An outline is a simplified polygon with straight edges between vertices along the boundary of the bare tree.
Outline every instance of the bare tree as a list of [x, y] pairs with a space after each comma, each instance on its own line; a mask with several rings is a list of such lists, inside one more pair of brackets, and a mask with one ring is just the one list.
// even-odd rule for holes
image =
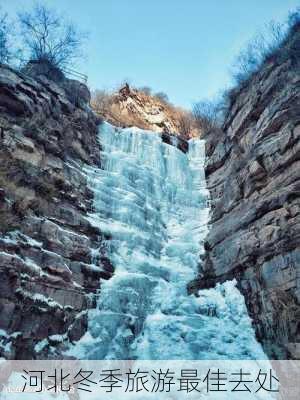
[[289, 46], [290, 55], [292, 58], [293, 62], [296, 62], [299, 66], [300, 62], [300, 7], [298, 7], [294, 12], [290, 13], [288, 21], [288, 25], [291, 39]]
[[24, 46], [29, 53], [30, 60], [45, 61], [58, 68], [62, 68], [67, 66], [73, 62], [81, 53], [81, 47], [86, 35], [78, 30], [73, 24], [66, 21], [54, 11], [41, 4], [36, 4], [30, 12], [23, 12], [18, 15], [22, 31]]
[[137, 89], [147, 95], [151, 95], [152, 91], [151, 87], [147, 86], [144, 86]]
[[284, 25], [276, 23], [272, 21], [266, 26], [265, 31], [256, 35], [240, 53], [237, 58], [233, 67], [233, 76], [238, 84], [248, 80], [260, 67], [265, 62], [271, 58], [274, 57], [284, 41], [287, 35], [287, 31], [284, 26]]
[[10, 60], [12, 55], [10, 43], [10, 39], [11, 31], [9, 26], [8, 17], [7, 13], [0, 13], [0, 63], [8, 63]]
[[300, 21], [300, 7], [297, 7], [294, 11], [290, 12], [288, 20], [288, 25], [289, 29], [299, 29]]
[[179, 126], [179, 130], [180, 134], [186, 138], [190, 138], [192, 131], [194, 123], [194, 119], [192, 115], [188, 112], [180, 112], [178, 120]]
[[106, 114], [110, 111], [112, 102], [112, 96], [107, 92], [105, 90], [101, 90], [97, 89], [92, 93], [92, 97], [91, 104], [96, 113], [100, 115]]
[[214, 128], [218, 127], [219, 123], [219, 111], [218, 106], [215, 102], [211, 101], [201, 101], [194, 104], [193, 109], [193, 114], [197, 128], [204, 134]]
[[154, 95], [156, 97], [163, 102], [167, 104], [169, 104], [169, 99], [167, 94], [163, 92], [159, 92]]

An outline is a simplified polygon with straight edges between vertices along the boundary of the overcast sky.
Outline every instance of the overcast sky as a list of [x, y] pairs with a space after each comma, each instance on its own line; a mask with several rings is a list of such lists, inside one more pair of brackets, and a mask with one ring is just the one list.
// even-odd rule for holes
[[[251, 37], [271, 20], [284, 21], [290, 11], [300, 5], [298, 0], [172, 0], [45, 0], [41, 2], [48, 4], [79, 25], [82, 29], [90, 32], [86, 50], [87, 58], [78, 62], [77, 69], [88, 75], [90, 87], [112, 89], [126, 79], [136, 86], [150, 86], [155, 91], [163, 91], [167, 93], [171, 101], [178, 105], [189, 107], [194, 101], [213, 96], [230, 84], [230, 68], [239, 51]], [[0, 0], [2, 6], [12, 17], [18, 11], [31, 6], [33, 0]]]

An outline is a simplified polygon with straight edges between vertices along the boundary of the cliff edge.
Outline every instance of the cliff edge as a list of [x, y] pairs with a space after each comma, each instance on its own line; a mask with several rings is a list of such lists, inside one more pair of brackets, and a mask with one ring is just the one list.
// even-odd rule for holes
[[63, 336], [71, 340], [78, 340], [87, 328], [86, 310], [93, 305], [89, 294], [98, 290], [100, 277], [108, 280], [113, 270], [101, 247], [103, 237], [100, 231], [91, 225], [87, 218], [92, 209], [93, 194], [89, 188], [84, 171], [84, 165], [100, 164], [100, 149], [97, 140], [97, 129], [98, 121], [88, 104], [90, 95], [87, 86], [59, 75], [56, 81], [46, 77], [39, 65], [32, 65], [25, 70], [26, 74], [17, 72], [4, 65], [0, 65], [0, 159], [0, 275], [0, 357], [12, 359], [26, 359], [60, 357], [60, 341]]
[[300, 233], [299, 202], [300, 186], [299, 177], [300, 165], [299, 161], [300, 151], [299, 145], [300, 129], [300, 28], [299, 23], [292, 31], [284, 46], [253, 75], [249, 81], [235, 91], [234, 98], [222, 129], [209, 132], [205, 137], [207, 158], [206, 173], [212, 208], [209, 233], [206, 243], [206, 256], [200, 268], [199, 279], [193, 282], [189, 288], [193, 291], [230, 279], [236, 278], [240, 289], [245, 296], [247, 307], [256, 329], [256, 333], [270, 358], [300, 358]]

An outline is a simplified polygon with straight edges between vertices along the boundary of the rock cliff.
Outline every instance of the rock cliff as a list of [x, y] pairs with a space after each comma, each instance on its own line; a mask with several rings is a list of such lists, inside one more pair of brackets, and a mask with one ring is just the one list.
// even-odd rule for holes
[[145, 130], [149, 130], [160, 133], [171, 133], [184, 138], [188, 137], [199, 136], [199, 133], [191, 113], [181, 108], [175, 106], [168, 101], [162, 98], [131, 87], [127, 83], [115, 93], [109, 94], [100, 91], [96, 91], [92, 101], [92, 105], [97, 113], [105, 120], [116, 126], [123, 127], [130, 127], [135, 126]]
[[58, 82], [51, 81], [42, 74], [38, 74], [32, 69], [26, 74], [18, 73], [2, 64], [0, 68], [0, 220], [0, 356], [15, 359], [25, 359], [49, 357], [49, 345], [55, 349], [52, 356], [59, 357], [61, 335], [72, 341], [79, 339], [86, 329], [86, 310], [93, 305], [89, 294], [98, 290], [100, 278], [109, 279], [113, 270], [101, 247], [102, 233], [88, 222], [87, 216], [92, 209], [92, 195], [83, 172], [85, 164], [98, 164], [100, 159], [97, 138], [98, 120], [88, 106], [89, 92], [85, 85], [62, 77]]
[[274, 358], [300, 358], [300, 236], [299, 199], [300, 189], [299, 176], [300, 164], [299, 159], [300, 113], [300, 36], [298, 25], [282, 48], [242, 87], [235, 91], [233, 100], [222, 130], [209, 132], [205, 137], [207, 157], [206, 172], [212, 207], [210, 229], [206, 244], [206, 256], [200, 268], [199, 279], [191, 283], [191, 290], [212, 286], [219, 282], [236, 278], [240, 289], [245, 296], [249, 312], [255, 325], [257, 336], [264, 346], [267, 353]]
[[[0, 357], [20, 359], [61, 357], [64, 342], [78, 340], [87, 329], [87, 310], [95, 305], [95, 293], [99, 288], [100, 279], [110, 279], [114, 269], [106, 256], [102, 239], [109, 239], [90, 223], [88, 217], [93, 208], [93, 197], [84, 172], [84, 166], [99, 164], [101, 158], [97, 134], [99, 121], [89, 107], [90, 94], [85, 85], [55, 73], [50, 81], [42, 70], [31, 64], [22, 74], [2, 65], [0, 69], [0, 237]], [[207, 158], [206, 173], [212, 208], [209, 234], [205, 245], [206, 254], [200, 268], [199, 277], [189, 286], [192, 293], [235, 277], [243, 294], [259, 338], [271, 358], [299, 358], [300, 326], [300, 253], [299, 204], [300, 68], [299, 31], [295, 40], [290, 40], [277, 56], [271, 59], [244, 85], [235, 91], [233, 100], [222, 129], [210, 131], [205, 137]], [[186, 152], [189, 144], [183, 137], [170, 135], [169, 131], [180, 132], [178, 121], [154, 104], [148, 104], [141, 94], [125, 86], [118, 94], [117, 102], [128, 117], [140, 118], [140, 127], [161, 132], [163, 140]], [[106, 119], [118, 125], [121, 119]]]
[[[30, 62], [21, 73], [0, 64], [0, 288], [0, 357], [12, 359], [61, 358], [66, 343], [78, 340], [87, 330], [87, 310], [95, 306], [96, 296], [92, 296], [99, 288], [101, 279], [109, 279], [115, 270], [106, 255], [103, 239], [110, 239], [89, 223], [89, 215], [93, 210], [93, 193], [88, 184], [84, 166], [101, 164], [100, 146], [97, 140], [98, 127], [101, 121], [89, 107], [90, 92], [84, 84], [67, 78], [59, 71], [40, 63]], [[163, 141], [177, 147], [185, 153], [188, 148], [187, 140], [164, 132], [162, 136]]]

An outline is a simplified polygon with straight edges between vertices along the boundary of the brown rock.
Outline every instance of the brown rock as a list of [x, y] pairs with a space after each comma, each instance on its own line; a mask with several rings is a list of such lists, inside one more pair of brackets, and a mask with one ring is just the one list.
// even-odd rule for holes
[[[5, 126], [0, 151], [1, 164], [0, 177], [0, 328], [6, 331], [5, 341], [11, 345], [4, 350], [0, 345], [0, 357], [13, 358], [50, 358], [49, 346], [37, 353], [35, 346], [38, 342], [58, 334], [76, 340], [83, 335], [87, 326], [86, 316], [78, 317], [94, 304], [87, 295], [99, 289], [102, 273], [107, 280], [113, 273], [104, 271], [100, 259], [96, 267], [91, 265], [91, 248], [100, 248], [102, 238], [101, 232], [90, 225], [86, 217], [92, 210], [93, 194], [88, 187], [85, 176], [78, 165], [100, 163], [100, 158], [97, 137], [97, 118], [86, 106], [91, 95], [85, 85], [75, 81], [71, 81], [60, 75], [46, 73], [44, 66], [31, 64], [21, 73], [0, 65], [0, 96], [1, 126]], [[62, 344], [51, 341], [51, 346], [56, 349], [56, 357], [61, 357]], [[70, 96], [76, 92], [76, 101]], [[21, 332], [15, 337], [15, 332]]]

